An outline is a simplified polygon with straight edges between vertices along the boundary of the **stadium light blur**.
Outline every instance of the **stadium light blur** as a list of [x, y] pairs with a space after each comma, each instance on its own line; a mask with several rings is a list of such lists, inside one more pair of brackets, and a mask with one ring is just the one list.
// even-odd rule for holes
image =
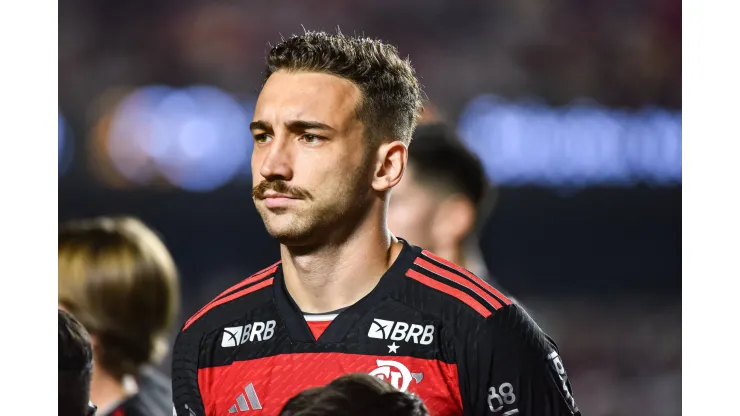
[[492, 95], [478, 96], [468, 104], [461, 114], [458, 127], [463, 140], [480, 157], [491, 180], [500, 185], [531, 185], [551, 187], [581, 187], [597, 185], [630, 186], [640, 182], [656, 185], [668, 185], [681, 183], [681, 113], [655, 108], [648, 108], [632, 112], [607, 109], [592, 103], [582, 102], [562, 108], [553, 108], [537, 102], [510, 102]]
[[[240, 175], [243, 179], [249, 178], [250, 182], [252, 176], [250, 159], [253, 148], [254, 142], [250, 133], [249, 137], [247, 141], [247, 152], [248, 156], [247, 161], [243, 166], [241, 170]], [[246, 116], [251, 123], [254, 113], [256, 104], [257, 96], [248, 96], [240, 102], [243, 106]]]
[[171, 184], [186, 190], [197, 192], [211, 191], [227, 183], [240, 171], [248, 157], [248, 144], [252, 142], [248, 127], [249, 121], [243, 107], [229, 95], [213, 87], [200, 86], [178, 89], [161, 86], [148, 86], [135, 91], [124, 100], [114, 114], [109, 135], [108, 153], [117, 171], [129, 180], [141, 184], [147, 184], [161, 176]]
[[58, 112], [58, 166], [61, 171], [62, 156], [64, 148], [64, 140], [65, 140], [64, 136], [65, 122], [60, 110]]
[[60, 109], [58, 111], [58, 177], [61, 178], [67, 171], [72, 161], [73, 151], [72, 141], [70, 140], [67, 123]]

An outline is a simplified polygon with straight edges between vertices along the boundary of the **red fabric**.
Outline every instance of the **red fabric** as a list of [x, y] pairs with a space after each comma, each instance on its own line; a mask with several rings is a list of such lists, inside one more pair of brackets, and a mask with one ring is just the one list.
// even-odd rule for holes
[[[406, 387], [406, 391], [416, 394], [424, 401], [432, 416], [458, 415], [462, 413], [462, 402], [459, 391], [457, 366], [439, 361], [399, 356], [373, 356], [337, 353], [295, 353], [235, 362], [230, 365], [202, 369], [198, 370], [198, 382], [207, 416], [227, 415], [230, 407], [235, 404], [238, 396], [244, 393], [245, 387], [252, 383], [262, 408], [259, 415], [268, 416], [277, 415], [287, 400], [307, 388], [325, 385], [338, 377], [349, 373], [360, 372], [368, 373], [390, 382], [399, 388]], [[422, 375], [421, 381], [417, 382], [411, 374]]]
[[317, 341], [319, 338], [331, 323], [333, 321], [311, 321], [307, 323], [314, 337]]

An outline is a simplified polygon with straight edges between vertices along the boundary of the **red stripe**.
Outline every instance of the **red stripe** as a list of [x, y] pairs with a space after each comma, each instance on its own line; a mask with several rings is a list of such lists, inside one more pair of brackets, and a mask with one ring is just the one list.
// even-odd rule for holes
[[451, 268], [463, 274], [481, 287], [488, 290], [492, 294], [502, 301], [505, 305], [510, 305], [512, 302], [499, 291], [477, 276], [465, 269], [424, 249], [423, 254], [430, 258]]
[[489, 317], [492, 313], [480, 303], [467, 294], [461, 291], [443, 283], [426, 276], [414, 270], [410, 269], [406, 273], [407, 276], [419, 282], [439, 291], [443, 292], [460, 300], [475, 310], [485, 318]]
[[226, 290], [217, 296], [215, 300], [226, 294], [246, 285], [256, 281], [267, 275], [275, 272], [280, 261], [279, 261], [274, 264], [256, 273]]
[[[252, 383], [262, 408], [257, 412], [238, 413], [246, 415], [277, 416], [286, 402], [298, 393], [312, 387], [323, 386], [343, 375], [354, 373], [372, 373], [377, 377], [398, 387], [406, 387], [406, 391], [419, 396], [425, 403], [431, 415], [461, 415], [463, 410], [457, 365], [433, 359], [424, 359], [405, 356], [381, 356], [326, 352], [322, 353], [292, 353], [241, 361], [234, 361], [230, 364], [198, 369], [198, 385], [206, 415], [228, 415], [228, 409], [236, 403], [236, 398], [243, 393], [245, 385]], [[397, 364], [402, 365], [412, 373], [423, 373], [423, 378], [420, 383], [408, 375], [403, 376]], [[396, 363], [381, 363], [389, 360]]]
[[222, 298], [210, 303], [186, 322], [183, 328], [183, 332], [198, 319], [211, 309], [222, 304], [226, 303], [243, 296], [263, 288], [272, 284], [274, 280], [274, 276], [261, 282], [240, 291], [228, 296]]
[[495, 309], [501, 308], [502, 307], [501, 303], [496, 300], [482, 289], [471, 282], [460, 276], [447, 270], [437, 266], [421, 258], [417, 258], [414, 263], [436, 274], [453, 281], [473, 291], [484, 299]]
[[266, 276], [273, 273], [277, 270], [277, 266], [280, 262], [280, 261], [256, 273], [244, 280], [231, 287], [220, 294], [215, 298], [199, 310], [196, 315], [202, 311], [207, 308], [214, 302], [226, 294], [231, 292], [239, 288], [257, 281]]

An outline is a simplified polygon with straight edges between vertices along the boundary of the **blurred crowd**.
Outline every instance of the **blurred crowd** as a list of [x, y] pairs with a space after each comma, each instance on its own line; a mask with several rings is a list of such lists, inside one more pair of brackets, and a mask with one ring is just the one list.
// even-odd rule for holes
[[556, 338], [568, 362], [570, 376], [577, 393], [577, 398], [584, 415], [616, 416], [629, 415], [652, 416], [673, 416], [681, 414], [681, 359], [681, 303], [666, 302], [647, 298], [633, 300], [579, 299], [527, 299], [526, 305], [543, 329]]
[[70, 0], [59, 10], [59, 96], [61, 108], [71, 116], [83, 118], [88, 105], [111, 87], [165, 83], [172, 85], [211, 84], [240, 96], [255, 95], [262, 80], [264, 55], [268, 44], [307, 28], [329, 30], [340, 27], [343, 32], [378, 37], [398, 46], [401, 55], [409, 55], [428, 95], [448, 117], [455, 117], [467, 100], [483, 92], [494, 92], [506, 97], [539, 96], [558, 106], [579, 97], [590, 97], [605, 105], [635, 107], [651, 104], [678, 109], [681, 103], [681, 2], [674, 0], [625, 1], [617, 3], [601, 0], [528, 0], [509, 2], [471, 0], [347, 1], [328, 0], [298, 1], [294, 0], [210, 2], [192, 0], [122, 1]]

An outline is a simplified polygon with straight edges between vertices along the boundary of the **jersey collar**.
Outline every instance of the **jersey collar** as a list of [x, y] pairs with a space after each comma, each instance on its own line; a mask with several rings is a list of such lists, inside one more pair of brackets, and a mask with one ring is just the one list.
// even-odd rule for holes
[[284, 322], [290, 338], [293, 342], [322, 343], [341, 343], [360, 318], [361, 318], [391, 293], [395, 291], [402, 282], [406, 271], [411, 267], [416, 256], [414, 248], [406, 241], [399, 238], [403, 245], [401, 252], [390, 268], [386, 271], [375, 288], [367, 295], [354, 304], [348, 307], [337, 316], [323, 333], [318, 341], [315, 340], [310, 329], [299, 308], [289, 294], [286, 288], [281, 264], [274, 277], [273, 291], [278, 310]]

